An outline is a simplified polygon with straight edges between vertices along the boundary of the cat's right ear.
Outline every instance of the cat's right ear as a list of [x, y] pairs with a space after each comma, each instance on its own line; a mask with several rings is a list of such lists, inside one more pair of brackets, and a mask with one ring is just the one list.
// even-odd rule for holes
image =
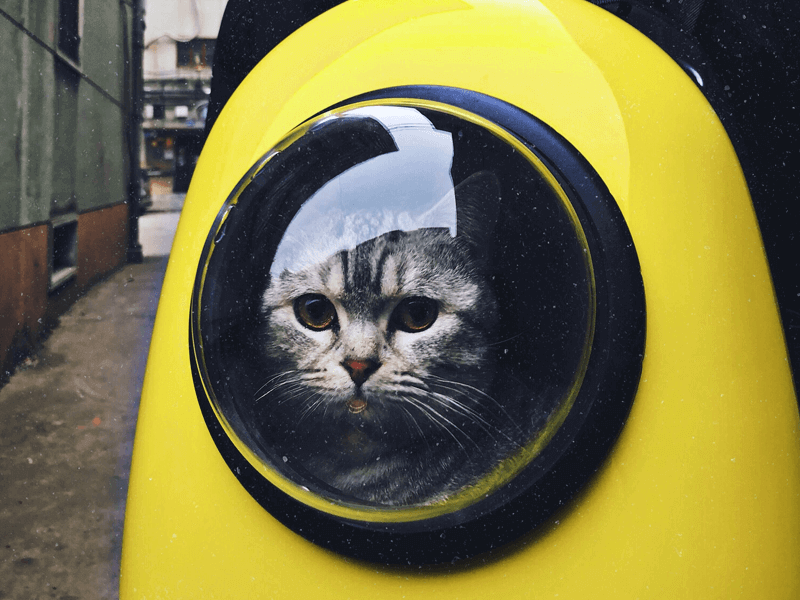
[[487, 259], [491, 256], [495, 234], [500, 212], [501, 192], [500, 183], [496, 175], [489, 171], [480, 171], [473, 174], [454, 187], [457, 210], [457, 237], [463, 239], [473, 250], [478, 258]]

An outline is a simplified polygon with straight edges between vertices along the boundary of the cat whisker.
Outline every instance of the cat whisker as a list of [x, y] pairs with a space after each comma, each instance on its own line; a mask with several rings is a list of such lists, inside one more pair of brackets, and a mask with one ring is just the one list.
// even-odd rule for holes
[[301, 416], [301, 420], [322, 406], [323, 408], [323, 417], [326, 415], [328, 410], [333, 403], [331, 401], [339, 397], [325, 390], [318, 390], [312, 395], [305, 398], [305, 401], [311, 405], [305, 409]]
[[503, 414], [510, 425], [514, 427], [520, 434], [522, 431], [518, 423], [508, 414], [503, 405], [492, 396], [476, 387], [462, 382], [447, 379], [430, 374], [429, 378], [438, 382], [443, 387], [459, 393], [461, 388], [475, 392], [484, 398], [490, 401], [498, 407]]
[[494, 342], [488, 343], [487, 342], [486, 347], [497, 346], [508, 342], [524, 335], [529, 332], [521, 332], [505, 339]]
[[513, 440], [501, 429], [493, 425], [489, 422], [473, 409], [449, 396], [435, 392], [429, 392], [428, 397], [434, 401], [450, 409], [459, 414], [468, 418], [478, 425], [492, 440], [497, 441], [493, 432], [498, 433], [508, 441], [513, 443]]
[[[301, 389], [310, 382], [317, 380], [324, 379], [320, 374], [322, 371], [318, 369], [312, 371], [294, 370], [290, 370], [282, 372], [268, 379], [255, 393], [255, 402], [259, 402], [269, 395], [281, 389], [281, 393], [291, 392], [295, 389]], [[258, 394], [268, 386], [271, 386], [264, 393]], [[295, 388], [284, 389], [287, 386], [295, 386]], [[284, 399], [279, 403], [284, 403]]]
[[288, 388], [281, 391], [281, 399], [278, 401], [277, 406], [281, 406], [287, 402], [291, 401], [299, 397], [304, 399], [305, 395], [304, 394], [308, 389], [299, 382], [292, 385], [294, 386]]
[[[291, 376], [293, 377], [284, 381], [278, 381], [278, 383], [273, 385], [265, 392], [259, 396], [256, 397], [255, 400], [257, 402], [281, 388], [290, 385], [300, 386], [300, 380], [295, 376]], [[288, 377], [290, 373], [286, 373], [283, 377]], [[264, 385], [263, 387], [259, 389], [263, 389]]]
[[[454, 396], [439, 392], [423, 384], [415, 392], [420, 396], [438, 404], [446, 409], [469, 419], [479, 427], [496, 443], [498, 434], [513, 445], [519, 447], [519, 442], [512, 438], [504, 429], [490, 422], [473, 407]], [[455, 392], [459, 397], [467, 399], [473, 404], [478, 405], [478, 399], [466, 391], [482, 392], [476, 388], [466, 385], [467, 391], [452, 387], [446, 384], [454, 383], [439, 377], [434, 377], [445, 383], [437, 383], [438, 387]], [[517, 431], [521, 433], [521, 429], [510, 417], [496, 401], [487, 394], [482, 394], [488, 398], [497, 403], [507, 420]]]
[[459, 401], [453, 397], [442, 393], [431, 390], [426, 390], [426, 396], [432, 399], [438, 403], [448, 407], [463, 415], [471, 418], [488, 426], [490, 425], [478, 412], [464, 403]]
[[[254, 400], [258, 402], [262, 400], [271, 394], [275, 392], [280, 388], [288, 388], [280, 390], [282, 395], [287, 393], [292, 394], [293, 392], [303, 388], [301, 383], [293, 380], [285, 382], [269, 390]], [[278, 404], [282, 404], [285, 400], [281, 400]]]
[[[332, 404], [331, 402], [325, 402], [325, 405], [323, 411], [323, 417], [324, 419], [327, 415], [328, 410]], [[331, 395], [325, 392], [324, 397], [327, 401], [331, 399]]]
[[300, 371], [296, 370], [287, 370], [289, 371], [284, 371], [275, 375], [271, 377], [262, 385], [254, 392], [254, 396], [260, 392], [271, 383], [277, 379], [284, 377], [287, 377]]
[[314, 395], [319, 397], [308, 405], [301, 414], [298, 423], [301, 422], [318, 408], [326, 400], [325, 395], [319, 393]]
[[424, 386], [424, 380], [411, 372], [402, 372], [398, 374], [400, 378], [396, 380], [396, 383], [410, 383], [421, 386]]
[[405, 415], [407, 415], [411, 422], [416, 428], [419, 432], [422, 439], [426, 441], [427, 445], [427, 439], [422, 429], [417, 421], [407, 408], [400, 404], [399, 407]]
[[[437, 411], [417, 398], [409, 397], [405, 397], [406, 400], [415, 406], [433, 422], [447, 432], [466, 453], [466, 449], [458, 438], [443, 422], [446, 423], [463, 435], [467, 440], [480, 449], [480, 446], [465, 432], [457, 425]], [[438, 417], [438, 420], [434, 416]]]
[[397, 385], [396, 389], [401, 390], [409, 388], [425, 388], [426, 386], [425, 382], [419, 379], [413, 378], [409, 378], [407, 379], [402, 379], [394, 381], [393, 384]]
[[501, 405], [497, 400], [490, 395], [476, 387], [456, 380], [447, 379], [431, 374], [427, 375], [427, 377], [432, 380], [445, 384], [467, 389], [475, 392], [501, 407]]

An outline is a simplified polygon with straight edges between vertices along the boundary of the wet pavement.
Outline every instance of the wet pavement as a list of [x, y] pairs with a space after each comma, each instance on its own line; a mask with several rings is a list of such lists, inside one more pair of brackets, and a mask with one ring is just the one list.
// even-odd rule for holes
[[132, 444], [147, 352], [169, 249], [178, 214], [174, 212], [147, 213], [140, 219], [141, 239], [145, 256], [144, 264], [128, 265], [88, 291], [63, 316], [39, 352], [25, 361], [0, 391], [0, 600], [34, 600], [38, 599], [83, 600], [117, 598], [123, 518]]

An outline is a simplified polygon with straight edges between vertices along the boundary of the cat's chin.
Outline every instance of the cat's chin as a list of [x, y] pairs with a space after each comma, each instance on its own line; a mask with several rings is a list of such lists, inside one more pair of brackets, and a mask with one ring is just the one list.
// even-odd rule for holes
[[419, 427], [410, 425], [405, 414], [399, 407], [396, 399], [379, 394], [351, 392], [329, 400], [325, 404], [296, 423], [292, 429], [309, 438], [325, 439], [330, 451], [336, 451], [336, 444], [347, 437], [354, 431], [358, 431], [359, 438], [371, 440], [381, 452], [387, 452], [393, 448], [404, 448], [419, 442], [422, 434]]

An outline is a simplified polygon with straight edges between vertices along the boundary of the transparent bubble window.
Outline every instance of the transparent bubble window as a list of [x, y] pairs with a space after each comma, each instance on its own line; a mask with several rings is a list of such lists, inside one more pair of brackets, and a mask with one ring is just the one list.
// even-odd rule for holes
[[569, 422], [591, 355], [596, 315], [593, 261], [584, 231], [559, 180], [527, 146], [502, 128], [467, 111], [434, 102], [393, 100], [361, 103], [337, 109], [303, 124], [254, 166], [223, 206], [203, 252], [193, 298], [192, 345], [205, 401], [238, 452], [265, 481], [294, 500], [335, 517], [361, 523], [424, 529], [428, 521], [459, 523], [493, 510], [540, 478], [564, 450], [551, 444]]

